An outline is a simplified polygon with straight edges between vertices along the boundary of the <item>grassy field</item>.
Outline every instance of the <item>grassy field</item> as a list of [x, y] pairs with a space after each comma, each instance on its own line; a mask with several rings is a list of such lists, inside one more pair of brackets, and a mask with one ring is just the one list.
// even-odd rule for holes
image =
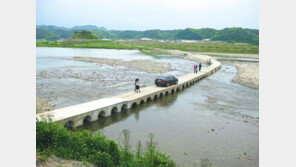
[[62, 47], [85, 48], [94, 48], [117, 49], [137, 49], [141, 50], [145, 54], [153, 54], [166, 53], [156, 49], [174, 49], [184, 51], [201, 52], [224, 53], [229, 53], [252, 54], [259, 54], [259, 46], [255, 45], [245, 44], [235, 44], [224, 42], [193, 42], [189, 43], [171, 42], [144, 41], [114, 41], [98, 40], [93, 41], [82, 41], [78, 42], [72, 41], [66, 41], [44, 42], [37, 42], [36, 45], [38, 47]]

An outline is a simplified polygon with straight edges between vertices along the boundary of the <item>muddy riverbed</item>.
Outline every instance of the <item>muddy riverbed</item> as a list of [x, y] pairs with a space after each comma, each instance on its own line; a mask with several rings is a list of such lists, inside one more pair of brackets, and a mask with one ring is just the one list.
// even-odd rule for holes
[[[110, 138], [119, 141], [120, 133], [127, 128], [131, 133], [131, 143], [134, 148], [139, 139], [144, 144], [150, 133], [154, 134], [160, 150], [167, 153], [181, 166], [200, 166], [202, 162], [214, 167], [259, 166], [259, 91], [231, 82], [238, 72], [234, 66], [224, 65], [219, 71], [209, 77], [178, 93], [164, 97], [154, 102], [140, 106], [135, 109], [113, 115], [95, 122], [88, 126], [78, 128], [82, 129], [90, 129], [95, 133], [100, 131]], [[141, 79], [143, 85], [153, 85], [153, 78], [160, 73], [150, 73], [123, 66], [115, 68], [109, 65], [67, 60], [73, 57], [90, 57], [120, 59], [127, 61], [136, 60], [146, 60], [164, 63], [170, 63], [173, 70], [166, 73], [178, 76], [191, 72], [194, 62], [173, 56], [161, 56], [157, 57], [142, 55], [137, 51], [88, 49], [50, 48], [37, 48], [37, 95], [47, 100], [58, 108], [113, 95], [133, 90], [133, 81], [136, 76]]]

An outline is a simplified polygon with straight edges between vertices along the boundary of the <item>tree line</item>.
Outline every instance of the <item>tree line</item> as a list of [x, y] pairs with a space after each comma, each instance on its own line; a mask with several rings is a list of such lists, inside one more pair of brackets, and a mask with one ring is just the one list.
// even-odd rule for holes
[[[194, 29], [192, 28], [172, 30], [148, 30], [144, 31], [122, 30], [99, 30], [101, 29], [95, 30], [90, 30], [91, 33], [101, 39], [105, 38], [110, 39], [137, 39], [146, 38], [168, 40], [178, 40], [182, 39], [187, 40], [199, 40], [208, 39], [214, 41], [226, 41], [230, 43], [247, 43], [255, 45], [259, 45], [259, 30], [255, 29], [248, 29], [237, 27], [227, 28], [220, 30], [218, 30], [211, 28]], [[42, 39], [49, 40], [66, 39], [72, 36], [76, 32], [83, 31], [83, 29], [63, 29], [58, 27], [52, 26], [43, 26], [36, 29], [36, 39]]]

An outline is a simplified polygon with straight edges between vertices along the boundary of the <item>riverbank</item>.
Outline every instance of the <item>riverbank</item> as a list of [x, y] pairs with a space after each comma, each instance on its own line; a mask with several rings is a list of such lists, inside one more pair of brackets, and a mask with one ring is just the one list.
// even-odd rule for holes
[[51, 155], [48, 159], [44, 160], [40, 160], [42, 159], [41, 157], [37, 155], [36, 160], [36, 167], [59, 167], [57, 166], [64, 167], [92, 167], [96, 167], [96, 166], [90, 163], [86, 162], [81, 162], [73, 160], [62, 159], [53, 155]]
[[233, 61], [219, 61], [221, 62], [230, 65], [234, 66], [237, 68], [238, 72], [236, 76], [232, 81], [235, 83], [236, 83], [255, 89], [259, 89], [259, 63], [257, 62], [251, 62]]
[[55, 105], [48, 104], [47, 100], [40, 97], [36, 96], [36, 113], [39, 114], [45, 112], [50, 111], [54, 109]]

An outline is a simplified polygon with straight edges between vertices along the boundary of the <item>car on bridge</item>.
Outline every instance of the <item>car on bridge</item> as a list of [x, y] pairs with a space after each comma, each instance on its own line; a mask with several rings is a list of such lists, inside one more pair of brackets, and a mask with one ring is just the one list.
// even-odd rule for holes
[[162, 75], [158, 76], [155, 80], [156, 87], [157, 86], [164, 86], [169, 87], [167, 86], [178, 84], [178, 79], [175, 77], [171, 75]]

